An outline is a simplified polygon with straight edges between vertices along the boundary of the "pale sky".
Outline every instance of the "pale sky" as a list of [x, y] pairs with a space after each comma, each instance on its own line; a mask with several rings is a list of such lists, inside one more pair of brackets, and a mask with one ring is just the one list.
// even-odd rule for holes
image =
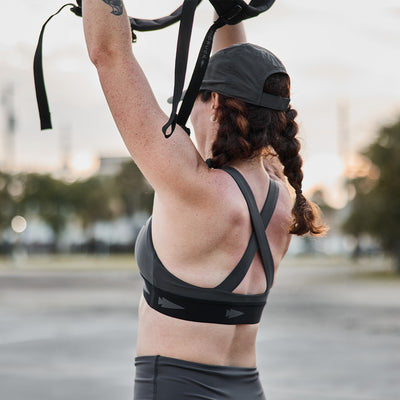
[[[258, 17], [246, 22], [248, 40], [272, 50], [285, 64], [292, 81], [292, 106], [298, 110], [305, 163], [305, 189], [322, 184], [328, 189], [333, 200], [337, 194], [336, 186], [344, 165], [337, 154], [344, 151], [350, 155], [365, 146], [373, 139], [378, 127], [392, 121], [400, 112], [400, 2], [396, 0], [339, 0], [332, 2], [317, 0], [277, 0], [270, 10]], [[64, 3], [58, 0], [29, 0], [18, 2], [7, 2], [2, 8], [0, 19], [0, 91], [12, 84], [14, 91], [14, 105], [17, 115], [14, 160], [14, 169], [21, 170], [55, 171], [61, 167], [62, 147], [70, 147], [77, 168], [80, 162], [82, 169], [87, 159], [102, 156], [128, 156], [110, 115], [99, 85], [96, 72], [88, 59], [83, 36], [81, 20], [66, 9], [49, 23], [44, 40], [44, 57], [45, 79], [53, 122], [53, 131], [40, 132], [32, 73], [33, 56], [42, 23]], [[162, 31], [138, 33], [138, 41], [134, 46], [134, 52], [143, 68], [163, 109], [169, 115], [169, 106], [165, 101], [173, 92], [173, 73], [177, 35], [177, 25]], [[130, 16], [154, 18], [168, 14], [182, 2], [174, 0], [127, 0], [125, 4]], [[190, 76], [203, 36], [211, 23], [212, 11], [210, 3], [204, 0], [198, 9], [193, 31], [187, 81]], [[348, 117], [347, 139], [338, 147], [338, 107], [346, 108]], [[4, 106], [0, 114], [0, 168], [12, 158], [5, 148]]]

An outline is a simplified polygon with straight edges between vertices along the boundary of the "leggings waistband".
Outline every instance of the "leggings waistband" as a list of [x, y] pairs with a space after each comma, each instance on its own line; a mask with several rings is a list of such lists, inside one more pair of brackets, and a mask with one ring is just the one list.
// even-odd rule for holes
[[135, 382], [135, 395], [134, 400], [209, 400], [265, 400], [257, 369], [253, 368], [210, 365], [162, 356], [140, 356], [135, 358], [136, 373]]
[[257, 368], [253, 367], [245, 367], [231, 366], [219, 365], [207, 364], [189, 361], [181, 359], [174, 358], [159, 355], [155, 356], [139, 356], [135, 358], [135, 365], [146, 364], [154, 363], [157, 360], [158, 365], [174, 366], [200, 371], [212, 371], [216, 373], [229, 373], [236, 374], [245, 373], [243, 374], [257, 372]]

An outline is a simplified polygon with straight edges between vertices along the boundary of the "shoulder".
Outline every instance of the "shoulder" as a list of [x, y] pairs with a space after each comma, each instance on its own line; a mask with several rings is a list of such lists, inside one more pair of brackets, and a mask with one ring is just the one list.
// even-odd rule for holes
[[286, 253], [289, 247], [292, 235], [289, 233], [289, 229], [292, 223], [292, 210], [294, 202], [294, 198], [287, 183], [280, 179], [274, 179], [279, 188], [279, 194], [277, 203], [269, 225], [266, 231], [271, 248], [278, 249], [274, 254], [274, 259], [277, 266]]
[[[212, 169], [206, 168], [199, 168], [196, 174], [190, 184], [188, 188], [177, 188], [177, 191], [156, 191], [156, 203], [162, 203], [163, 211], [176, 216], [183, 213], [192, 215], [192, 218], [210, 216], [219, 216], [229, 214], [233, 219], [242, 207], [244, 199], [240, 192], [240, 190], [230, 175], [223, 170], [219, 169]], [[179, 191], [186, 192], [181, 194]]]

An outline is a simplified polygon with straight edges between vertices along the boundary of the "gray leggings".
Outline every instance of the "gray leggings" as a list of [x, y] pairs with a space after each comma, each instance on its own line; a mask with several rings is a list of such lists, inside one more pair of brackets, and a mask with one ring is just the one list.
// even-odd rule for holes
[[256, 368], [231, 367], [202, 364], [161, 356], [142, 356], [135, 359], [136, 372], [134, 394], [134, 400], [260, 400], [266, 400], [263, 391]]

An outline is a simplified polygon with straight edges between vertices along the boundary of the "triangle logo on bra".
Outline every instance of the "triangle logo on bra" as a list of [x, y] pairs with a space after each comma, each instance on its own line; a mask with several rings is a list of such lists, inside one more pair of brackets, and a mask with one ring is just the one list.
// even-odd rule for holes
[[168, 300], [162, 297], [159, 297], [158, 300], [158, 305], [162, 307], [162, 308], [177, 309], [183, 309], [185, 308]]
[[232, 309], [227, 309], [226, 312], [225, 317], [229, 319], [235, 318], [240, 316], [245, 314], [244, 313], [244, 312], [239, 311], [231, 308]]

